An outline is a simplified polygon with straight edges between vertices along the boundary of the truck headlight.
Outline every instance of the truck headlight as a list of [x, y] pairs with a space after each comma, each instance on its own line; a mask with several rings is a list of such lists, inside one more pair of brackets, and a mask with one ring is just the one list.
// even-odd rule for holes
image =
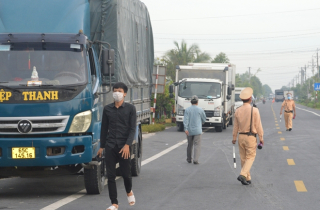
[[75, 116], [70, 127], [69, 132], [70, 133], [83, 133], [87, 131], [91, 124], [92, 114], [90, 110], [88, 111], [87, 111], [80, 113], [76, 115]]
[[179, 115], [183, 116], [184, 114], [184, 110], [178, 110], [178, 115]]
[[183, 116], [184, 114], [184, 107], [180, 105], [178, 105], [178, 110], [177, 114]]
[[214, 110], [214, 117], [220, 117], [220, 107], [216, 107]]

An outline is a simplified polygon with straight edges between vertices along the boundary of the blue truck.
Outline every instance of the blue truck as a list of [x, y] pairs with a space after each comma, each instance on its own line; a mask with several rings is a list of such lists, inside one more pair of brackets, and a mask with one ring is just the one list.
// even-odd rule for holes
[[105, 160], [99, 161], [95, 158], [100, 145], [100, 136], [103, 107], [108, 104], [113, 102], [112, 91], [112, 85], [116, 82], [124, 82], [129, 88], [125, 101], [134, 105], [137, 111], [137, 123], [134, 143], [131, 147], [132, 171], [133, 176], [139, 175], [141, 167], [142, 149], [142, 142], [141, 123], [150, 123], [150, 99], [152, 88], [152, 74], [154, 54], [153, 37], [151, 23], [148, 11], [145, 5], [138, 0], [19, 0], [13, 2], [8, 0], [0, 0], [0, 178], [13, 177], [37, 177], [73, 174], [83, 171], [85, 186], [88, 194], [99, 194], [103, 190], [106, 173]]

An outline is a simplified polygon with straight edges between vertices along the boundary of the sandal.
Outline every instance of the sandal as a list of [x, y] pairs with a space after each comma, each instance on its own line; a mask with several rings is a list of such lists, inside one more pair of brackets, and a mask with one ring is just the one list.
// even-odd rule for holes
[[[130, 195], [132, 196], [127, 196], [130, 207], [131, 206], [135, 205], [135, 201], [136, 203], [134, 194]], [[133, 193], [132, 190], [131, 192]]]
[[105, 210], [118, 210], [118, 208], [113, 205], [109, 207]]

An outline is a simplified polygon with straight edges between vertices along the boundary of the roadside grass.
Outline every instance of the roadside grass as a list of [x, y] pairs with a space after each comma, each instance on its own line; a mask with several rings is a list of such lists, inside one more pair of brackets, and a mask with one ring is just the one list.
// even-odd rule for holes
[[161, 131], [165, 130], [166, 127], [172, 127], [177, 125], [174, 123], [168, 123], [162, 124], [158, 123], [153, 125], [152, 124], [150, 125], [142, 125], [142, 132], [145, 133], [152, 133]]
[[163, 124], [156, 124], [152, 125], [152, 124], [150, 125], [142, 125], [142, 132], [145, 133], [150, 133], [157, 132], [165, 130], [166, 126]]
[[297, 103], [308, 107], [320, 110], [320, 103], [318, 102], [319, 103], [311, 102], [306, 102], [308, 103], [299, 101]]

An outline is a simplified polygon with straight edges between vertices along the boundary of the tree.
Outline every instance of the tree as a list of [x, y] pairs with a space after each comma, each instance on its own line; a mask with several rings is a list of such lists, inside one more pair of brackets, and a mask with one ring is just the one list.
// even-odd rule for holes
[[[172, 80], [170, 83], [166, 84], [165, 88], [165, 92], [162, 94], [157, 94], [156, 115], [157, 117], [159, 113], [159, 117], [161, 118], [162, 114], [165, 113], [167, 117], [171, 117], [171, 113], [173, 109], [174, 103], [175, 102], [174, 98], [170, 98], [169, 87], [172, 83]], [[151, 98], [151, 107], [153, 107], [154, 103], [154, 93]]]
[[222, 52], [217, 55], [216, 56], [211, 62], [212, 63], [230, 63], [230, 61], [226, 54]]
[[189, 48], [187, 44], [183, 39], [180, 44], [176, 41], [174, 41], [174, 44], [175, 48], [167, 51], [164, 56], [163, 60], [167, 65], [167, 76], [170, 76], [171, 78], [175, 78], [175, 70], [177, 65], [187, 65], [188, 63], [197, 62], [197, 63], [202, 62], [208, 62], [212, 59], [208, 53], [202, 52], [197, 44], [192, 44]]
[[272, 90], [269, 85], [265, 84], [262, 86], [263, 90], [263, 95], [266, 96], [267, 96], [273, 93]]

